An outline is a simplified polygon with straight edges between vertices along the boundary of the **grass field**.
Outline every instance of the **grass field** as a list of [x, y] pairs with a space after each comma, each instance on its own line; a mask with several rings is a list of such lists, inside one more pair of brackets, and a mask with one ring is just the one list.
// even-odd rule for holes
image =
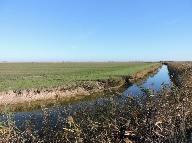
[[118, 76], [135, 74], [133, 73], [140, 71], [141, 71], [157, 63], [115, 63], [112, 62], [108, 63], [0, 63], [0, 91], [12, 90], [21, 89], [40, 88], [43, 87], [50, 87], [68, 84], [73, 82], [92, 80], [105, 79]]

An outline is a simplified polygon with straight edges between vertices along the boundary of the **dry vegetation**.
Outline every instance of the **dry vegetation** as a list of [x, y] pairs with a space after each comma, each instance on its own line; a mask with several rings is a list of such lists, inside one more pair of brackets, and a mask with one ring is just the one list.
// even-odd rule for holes
[[[44, 114], [43, 119], [43, 124], [39, 132], [36, 131], [34, 127], [35, 122], [32, 117], [31, 120], [25, 123], [25, 129], [17, 129], [11, 119], [4, 123], [0, 127], [0, 142], [49, 142], [84, 143], [117, 143], [122, 142], [129, 143], [136, 142], [140, 143], [144, 142], [149, 143], [157, 143], [161, 142], [174, 143], [188, 143], [192, 142], [192, 101], [191, 84], [188, 80], [192, 77], [191, 63], [169, 63], [169, 68], [173, 78], [178, 83], [179, 87], [165, 88], [157, 95], [152, 95], [149, 90], [145, 90], [145, 95], [138, 100], [136, 97], [127, 97], [120, 99], [117, 97], [106, 99], [99, 103], [97, 102], [92, 106], [84, 104], [72, 113], [69, 107], [64, 110], [58, 110], [57, 115], [54, 121], [54, 125], [52, 124], [51, 115], [48, 109], [44, 108], [42, 110]], [[4, 115], [9, 117], [9, 114], [5, 113]]]

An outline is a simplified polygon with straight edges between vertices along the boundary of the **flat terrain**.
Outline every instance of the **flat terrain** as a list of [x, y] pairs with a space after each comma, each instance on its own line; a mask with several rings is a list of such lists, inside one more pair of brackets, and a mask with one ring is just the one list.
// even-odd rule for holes
[[105, 79], [112, 78], [117, 76], [130, 75], [148, 68], [149, 68], [157, 63], [130, 63], [122, 62], [116, 63], [110, 62], [108, 63], [0, 63], [0, 91], [23, 89], [37, 88], [46, 87], [53, 87], [61, 85], [69, 84], [73, 82], [84, 81], [92, 81], [101, 79]]
[[[179, 63], [174, 62], [170, 63], [167, 63], [172, 80], [175, 81], [178, 86], [164, 87], [161, 92], [151, 94], [152, 92], [147, 90], [142, 99], [142, 96], [133, 96], [120, 100], [119, 96], [115, 96], [108, 98], [103, 98], [99, 104], [97, 101], [90, 105], [88, 101], [73, 108], [69, 107], [61, 108], [46, 108], [41, 105], [42, 113], [43, 125], [36, 130], [34, 127], [39, 120], [32, 115], [28, 121], [28, 119], [22, 124], [25, 124], [25, 129], [15, 128], [15, 122], [10, 119], [10, 123], [4, 122], [1, 123], [0, 131], [0, 142], [8, 142], [12, 141], [22, 142], [26, 141], [31, 142], [67, 142], [65, 141], [74, 142], [98, 142], [105, 143], [112, 142], [117, 143], [121, 142], [140, 143], [163, 142], [170, 143], [192, 143], [192, 93], [191, 83], [192, 75], [192, 63]], [[5, 111], [5, 117], [9, 118], [10, 114]], [[53, 127], [53, 120], [55, 124]], [[54, 107], [60, 107], [59, 105]], [[72, 109], [75, 112], [71, 112]], [[39, 111], [38, 113], [37, 112], [39, 118]], [[23, 116], [22, 112], [21, 116]]]

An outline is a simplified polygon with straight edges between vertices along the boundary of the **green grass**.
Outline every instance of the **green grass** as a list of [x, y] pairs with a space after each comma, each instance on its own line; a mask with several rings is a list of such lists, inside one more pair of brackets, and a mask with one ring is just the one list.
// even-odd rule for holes
[[148, 68], [157, 63], [122, 63], [124, 62], [118, 63], [112, 62], [110, 63], [0, 63], [0, 91], [12, 90], [21, 89], [40, 88], [43, 87], [50, 87], [69, 84], [75, 82], [87, 80], [91, 80], [106, 79], [113, 77], [125, 75], [130, 75], [135, 73], [136, 72], [141, 71], [147, 68]]

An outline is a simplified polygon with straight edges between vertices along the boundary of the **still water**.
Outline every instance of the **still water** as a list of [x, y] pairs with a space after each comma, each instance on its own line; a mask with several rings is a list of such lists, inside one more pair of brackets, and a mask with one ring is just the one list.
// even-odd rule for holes
[[[107, 97], [96, 98], [98, 99], [92, 99], [84, 101], [79, 101], [75, 103], [72, 103], [68, 105], [64, 105], [59, 107], [53, 107], [45, 109], [44, 112], [41, 110], [32, 111], [28, 112], [17, 112], [13, 114], [13, 121], [14, 119], [16, 125], [19, 129], [24, 130], [26, 125], [26, 122], [30, 122], [30, 124], [33, 124], [34, 129], [40, 132], [43, 127], [43, 123], [45, 111], [49, 114], [49, 119], [50, 123], [53, 128], [56, 126], [58, 115], [64, 118], [69, 115], [73, 115], [79, 108], [83, 108], [85, 106], [84, 105], [93, 107], [93, 110], [96, 104], [105, 104], [105, 100], [109, 100], [107, 99], [111, 97], [105, 96]], [[171, 86], [172, 83], [170, 78], [168, 69], [166, 65], [163, 65], [158, 71], [157, 73], [153, 75], [148, 77], [147, 79], [142, 82], [134, 84], [125, 88], [124, 92], [117, 96], [114, 96], [114, 99], [120, 101], [128, 96], [136, 96], [143, 95], [144, 93], [142, 89], [144, 88], [146, 89], [150, 89], [155, 95], [155, 93], [160, 91], [163, 86]], [[1, 116], [0, 119], [5, 121], [6, 117]], [[65, 112], [66, 110], [64, 109], [67, 109], [67, 113]]]
[[149, 76], [147, 80], [144, 81], [140, 84], [134, 84], [126, 89], [123, 94], [123, 95], [128, 96], [132, 95], [132, 96], [136, 95], [140, 95], [143, 94], [142, 89], [142, 88], [147, 89], [149, 89], [155, 93], [161, 90], [163, 86], [170, 86], [172, 84], [169, 73], [168, 69], [166, 65], [163, 65], [158, 71], [155, 75]]

